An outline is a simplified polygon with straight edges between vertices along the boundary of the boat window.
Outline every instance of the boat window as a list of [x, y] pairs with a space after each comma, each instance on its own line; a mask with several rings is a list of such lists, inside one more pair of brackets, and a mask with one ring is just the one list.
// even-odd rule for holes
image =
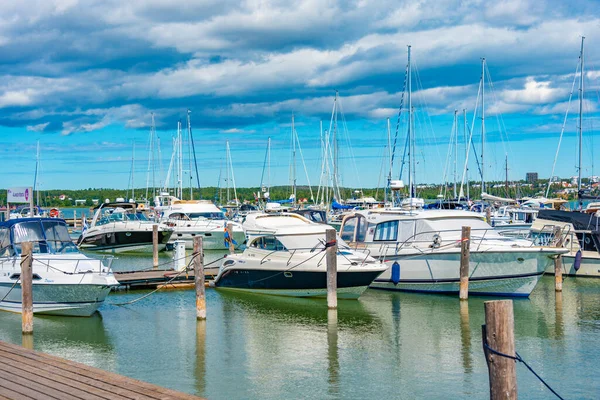
[[225, 219], [225, 216], [223, 212], [203, 212], [199, 213], [190, 213], [186, 214], [188, 215], [190, 219], [209, 219], [216, 220]]
[[355, 241], [358, 242], [364, 242], [365, 240], [366, 235], [367, 231], [367, 226], [368, 224], [366, 220], [363, 216], [359, 215], [358, 218], [358, 227], [356, 231], [356, 236]]
[[346, 219], [344, 222], [341, 234], [341, 238], [346, 241], [349, 242], [353, 242], [354, 240], [354, 234], [356, 227], [358, 223], [358, 218], [357, 216], [353, 216]]
[[0, 257], [4, 257], [11, 256], [12, 254], [12, 250], [10, 244], [10, 231], [7, 227], [4, 227], [0, 228]]
[[253, 241], [251, 245], [253, 247], [273, 251], [283, 251], [287, 250], [283, 244], [278, 240], [274, 237], [270, 236], [263, 236], [265, 237], [260, 237]]
[[43, 235], [41, 223], [38, 221], [30, 221], [19, 223], [13, 226], [13, 233], [14, 249], [17, 254], [21, 254], [21, 243], [26, 242], [32, 242], [33, 248], [33, 253], [47, 253], [48, 249]]
[[47, 243], [51, 253], [69, 253], [78, 252], [77, 247], [73, 243], [69, 235], [66, 225], [56, 222], [42, 222]]
[[397, 219], [392, 221], [389, 221], [377, 224], [374, 236], [374, 241], [396, 241], [398, 233], [398, 223]]

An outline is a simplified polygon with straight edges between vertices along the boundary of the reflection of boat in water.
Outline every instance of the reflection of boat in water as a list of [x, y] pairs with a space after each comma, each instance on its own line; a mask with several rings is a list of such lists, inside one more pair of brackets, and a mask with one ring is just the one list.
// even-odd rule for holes
[[[331, 229], [328, 225], [314, 223], [297, 214], [289, 213], [279, 214], [249, 214], [243, 224], [248, 240], [248, 246], [242, 254], [231, 255], [224, 259], [214, 283], [215, 288], [245, 291], [274, 295], [305, 297], [324, 297], [327, 293], [327, 277], [325, 231]], [[340, 240], [337, 255], [337, 296], [341, 298], [356, 299], [363, 293], [371, 282], [388, 267], [364, 253], [351, 250]]]
[[80, 252], [70, 239], [65, 221], [60, 219], [38, 218], [21, 218], [8, 221], [0, 224], [0, 309], [7, 311], [20, 312], [22, 307], [21, 300], [22, 296], [20, 280], [21, 272], [20, 262], [23, 242], [31, 242], [33, 255], [32, 268], [33, 277], [32, 284], [33, 312], [56, 315], [88, 316], [95, 312], [104, 301], [111, 288], [118, 284], [113, 275], [109, 266], [105, 266], [101, 260], [90, 258]]
[[[115, 371], [117, 363], [115, 351], [101, 314], [97, 312], [88, 318], [68, 318], [52, 316], [35, 317], [35, 326], [34, 344], [36, 350], [55, 355], [68, 359], [84, 363], [88, 365], [110, 371]], [[3, 340], [20, 345], [22, 339], [20, 315], [9, 313], [1, 313], [0, 318], [0, 336]]]

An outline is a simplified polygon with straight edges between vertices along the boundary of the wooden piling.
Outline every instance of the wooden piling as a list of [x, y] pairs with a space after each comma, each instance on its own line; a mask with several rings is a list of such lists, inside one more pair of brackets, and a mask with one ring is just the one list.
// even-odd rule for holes
[[[562, 292], [563, 280], [562, 271], [563, 273], [562, 266], [562, 255], [558, 254], [554, 260], [555, 285], [555, 292]], [[560, 227], [554, 227], [554, 237], [556, 240], [556, 247], [562, 247], [563, 243], [562, 228]]]
[[235, 250], [235, 247], [233, 241], [233, 224], [230, 222], [228, 222], [226, 226], [226, 229], [230, 239], [228, 242], [229, 252], [230, 254], [234, 254]]
[[206, 310], [205, 287], [205, 281], [203, 261], [203, 246], [202, 242], [203, 238], [197, 235], [194, 239], [193, 253], [194, 259], [193, 259], [195, 283], [196, 303], [196, 310], [197, 320], [206, 320]]
[[491, 215], [491, 207], [487, 207], [489, 208], [486, 208], [486, 222], [491, 225], [492, 224]]
[[[515, 356], [514, 321], [513, 302], [509, 300], [484, 301], [485, 315], [485, 324], [483, 332], [484, 335], [483, 340], [490, 348], [507, 355]], [[517, 399], [516, 361], [506, 357], [494, 354], [490, 351], [484, 348], [489, 375], [490, 397], [491, 400], [508, 399]]]
[[327, 277], [327, 303], [329, 309], [337, 309], [337, 250], [336, 229], [326, 229], [326, 255]]
[[461, 243], [461, 248], [460, 271], [460, 275], [459, 300], [468, 300], [469, 276], [470, 248], [470, 242], [471, 226], [462, 226]]
[[77, 210], [74, 210], [73, 213], [73, 228], [76, 229], [77, 227]]
[[154, 223], [153, 228], [152, 236], [153, 248], [153, 268], [157, 270], [159, 262], [158, 257], [158, 236], [159, 238], [158, 231], [158, 225]]
[[21, 246], [21, 273], [20, 278], [21, 282], [22, 304], [22, 334], [33, 334], [33, 309], [32, 286], [32, 273], [33, 255], [32, 250], [33, 246], [31, 242], [24, 242]]

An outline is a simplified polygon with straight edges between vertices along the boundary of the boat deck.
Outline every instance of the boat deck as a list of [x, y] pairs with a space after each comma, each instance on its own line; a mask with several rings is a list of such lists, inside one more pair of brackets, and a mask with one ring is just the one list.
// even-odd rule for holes
[[165, 388], [67, 360], [0, 341], [0, 399], [58, 399], [63, 400], [86, 399], [200, 399], [198, 397]]

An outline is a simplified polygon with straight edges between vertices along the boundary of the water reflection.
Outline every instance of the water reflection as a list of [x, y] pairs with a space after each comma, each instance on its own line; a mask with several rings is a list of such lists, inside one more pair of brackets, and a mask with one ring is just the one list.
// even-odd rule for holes
[[472, 371], [472, 363], [471, 356], [472, 358], [471, 347], [471, 332], [469, 320], [469, 305], [468, 301], [461, 300], [459, 301], [460, 311], [460, 332], [462, 348], [461, 354], [462, 356], [462, 363], [465, 373], [470, 374]]
[[26, 349], [33, 350], [34, 348], [34, 335], [32, 334], [23, 334], [22, 337], [22, 347], [24, 347]]
[[327, 337], [328, 359], [328, 384], [329, 382], [328, 390], [329, 394], [337, 396], [339, 393], [339, 372], [340, 367], [339, 363], [338, 344], [338, 309], [328, 309], [327, 314]]
[[206, 388], [206, 320], [198, 320], [196, 323], [196, 358], [194, 366], [195, 367], [196, 389], [197, 393], [204, 393]]

